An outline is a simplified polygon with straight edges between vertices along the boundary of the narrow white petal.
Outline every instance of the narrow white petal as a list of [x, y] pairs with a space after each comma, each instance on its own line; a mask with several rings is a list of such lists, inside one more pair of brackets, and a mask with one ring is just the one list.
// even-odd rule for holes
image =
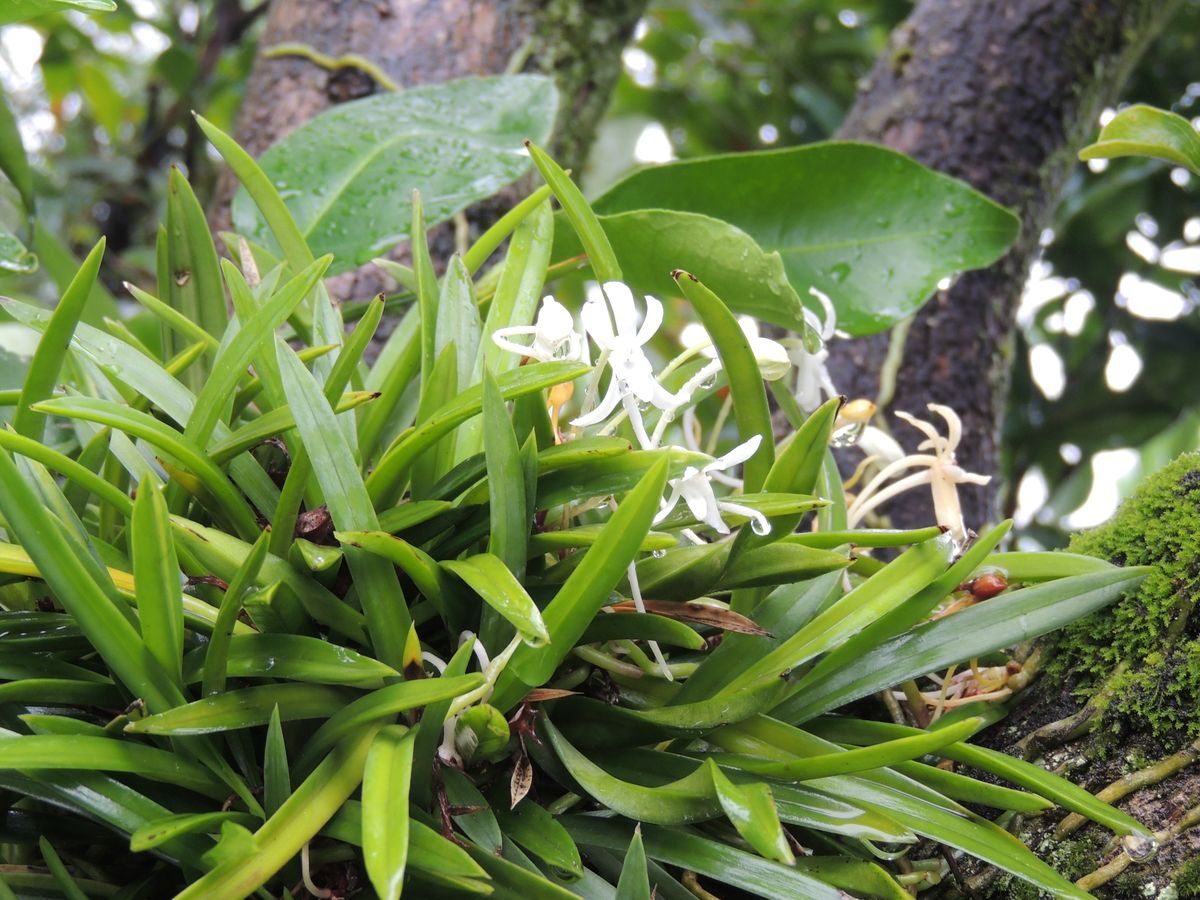
[[635, 335], [637, 330], [637, 315], [635, 302], [631, 290], [623, 282], [611, 281], [603, 284], [602, 289], [612, 313], [618, 335], [631, 337]]
[[771, 529], [770, 522], [763, 513], [750, 507], [726, 501], [719, 501], [718, 505], [720, 509], [728, 513], [745, 517], [751, 520], [753, 531], [757, 534], [762, 535], [769, 534]]
[[893, 483], [865, 501], [861, 503], [857, 499], [848, 511], [848, 524], [851, 528], [863, 520], [866, 514], [888, 500], [906, 491], [923, 484], [928, 484], [931, 480], [929, 469], [910, 475]]
[[646, 307], [646, 314], [640, 329], [637, 333], [637, 344], [643, 345], [649, 342], [662, 324], [664, 312], [661, 302], [655, 297], [649, 295], [645, 296]]
[[621, 399], [640, 446], [644, 449], [653, 449], [653, 443], [645, 429], [643, 417], [637, 399], [629, 394], [624, 394]]
[[605, 420], [615, 409], [621, 399], [621, 392], [616, 379], [612, 379], [609, 384], [607, 392], [599, 404], [592, 410], [571, 421], [571, 425], [579, 427], [586, 427], [597, 424]]
[[737, 446], [704, 467], [704, 471], [708, 473], [715, 469], [726, 470], [744, 462], [749, 459], [758, 451], [763, 439], [763, 435], [754, 435], [748, 440]]
[[581, 318], [586, 332], [602, 349], [611, 346], [614, 336], [611, 317], [607, 306], [602, 299], [592, 298], [586, 301], [581, 311]]

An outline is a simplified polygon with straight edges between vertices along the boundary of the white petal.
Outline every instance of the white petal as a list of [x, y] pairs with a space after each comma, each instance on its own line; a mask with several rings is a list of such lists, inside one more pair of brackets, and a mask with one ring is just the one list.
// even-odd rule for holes
[[704, 467], [705, 472], [715, 469], [726, 470], [744, 462], [752, 457], [757, 451], [763, 439], [763, 435], [753, 435], [750, 439], [737, 446]]
[[662, 501], [660, 510], [652, 521], [652, 524], [656, 525], [663, 521], [674, 509], [677, 505], [681, 497], [681, 491], [679, 483], [679, 479], [673, 479], [669, 482], [670, 492], [666, 499]]
[[599, 404], [591, 411], [573, 420], [571, 424], [578, 427], [586, 427], [604, 421], [615, 409], [621, 398], [621, 392], [618, 383], [614, 378], [609, 384], [607, 392]]
[[752, 529], [756, 534], [763, 535], [769, 534], [771, 530], [770, 522], [763, 513], [750, 507], [726, 501], [719, 501], [718, 506], [723, 511], [748, 518], [752, 524]]
[[606, 348], [613, 343], [614, 337], [612, 322], [608, 308], [604, 301], [599, 298], [589, 298], [585, 303], [581, 311], [581, 317], [586, 333], [602, 348]]
[[694, 322], [685, 326], [680, 335], [680, 343], [685, 349], [702, 348], [711, 348], [712, 341], [710, 336], [702, 324]]
[[646, 431], [641, 411], [637, 401], [633, 396], [626, 394], [621, 399], [640, 446], [644, 449], [653, 449], [653, 442]]
[[953, 452], [959, 445], [962, 435], [962, 426], [961, 419], [955, 411], [948, 406], [930, 403], [926, 406], [931, 412], [935, 412], [943, 418], [947, 425], [947, 432], [946, 439], [949, 451]]
[[699, 521], [705, 521], [710, 509], [716, 507], [715, 499], [711, 504], [706, 496], [712, 494], [711, 487], [705, 492], [706, 482], [697, 483], [694, 478], [688, 480], [682, 487], [682, 496], [692, 516]]
[[632, 292], [623, 282], [611, 281], [603, 284], [602, 289], [612, 313], [616, 326], [616, 334], [633, 337], [637, 330], [637, 317], [636, 308]]
[[752, 343], [755, 339], [759, 337], [760, 333], [757, 321], [753, 317], [746, 315], [738, 316], [738, 324], [748, 340]]
[[781, 379], [791, 370], [791, 360], [786, 349], [779, 342], [766, 338], [752, 337], [750, 341], [751, 348], [759, 367], [760, 373], [766, 381], [775, 381]]
[[820, 330], [821, 337], [827, 341], [832, 338], [836, 327], [836, 311], [829, 297], [815, 288], [810, 287], [809, 293], [819, 301], [825, 314], [825, 320]]
[[643, 345], [649, 342], [662, 324], [663, 318], [663, 306], [657, 298], [647, 295], [645, 299], [646, 305], [646, 314], [640, 329], [637, 333], [637, 343]]
[[554, 343], [560, 343], [567, 340], [574, 332], [574, 321], [570, 312], [552, 296], [548, 295], [543, 298], [536, 322], [536, 331], [543, 340]]

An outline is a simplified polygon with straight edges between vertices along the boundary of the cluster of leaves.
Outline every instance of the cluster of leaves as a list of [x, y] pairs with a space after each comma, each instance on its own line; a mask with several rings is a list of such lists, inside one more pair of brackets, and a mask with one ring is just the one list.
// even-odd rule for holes
[[[327, 166], [298, 181], [316, 140], [345, 141], [328, 123], [279, 146], [264, 169], [216, 126], [197, 121], [242, 183], [245, 235], [227, 237], [237, 264], [220, 257], [188, 181], [176, 173], [171, 182], [155, 292], [131, 289], [162, 335], [143, 341], [121, 322], [83, 322], [104, 247], [95, 247], [52, 312], [6, 298], [7, 313], [42, 336], [21, 387], [2, 396], [14, 410], [12, 430], [0, 432], [0, 788], [8, 809], [0, 886], [156, 896], [240, 897], [301, 882], [326, 895], [351, 891], [365, 878], [379, 896], [690, 897], [684, 882], [698, 874], [765, 897], [908, 896], [904, 887], [935, 884], [949, 870], [919, 857], [922, 837], [983, 859], [1062, 898], [1086, 895], [1032, 854], [980, 809], [1032, 815], [1058, 804], [1141, 842], [1142, 826], [1061, 778], [966, 740], [996, 714], [972, 715], [970, 704], [923, 729], [833, 715], [850, 702], [972, 658], [1004, 662], [1003, 649], [1110, 603], [1147, 573], [1067, 554], [994, 553], [1006, 522], [963, 549], [937, 527], [904, 532], [846, 528], [847, 501], [828, 449], [840, 401], [805, 416], [789, 407], [794, 433], [763, 443], [744, 473], [738, 504], [768, 517], [772, 529], [719, 536], [681, 508], [654, 525], [669, 480], [710, 457], [675, 447], [635, 450], [621, 433], [561, 440], [547, 398], [593, 368], [575, 361], [506, 358], [489, 336], [502, 328], [530, 325], [544, 282], [571, 265], [555, 259], [556, 233], [569, 229], [599, 280], [633, 280], [649, 249], [608, 240], [622, 213], [597, 216], [567, 176], [535, 146], [529, 151], [547, 183], [435, 276], [419, 194], [399, 224], [358, 214], [355, 175], [378, 152], [321, 155]], [[681, 280], [725, 367], [705, 401], [727, 386], [739, 439], [772, 435], [764, 385], [734, 312], [769, 312], [792, 325], [804, 323], [796, 306], [755, 305], [755, 268], [697, 258], [695, 268], [708, 282], [726, 279], [729, 305], [698, 281]], [[892, 179], [869, 217], [815, 218], [810, 241], [822, 232], [859, 252], [864, 273], [881, 264], [869, 255], [881, 198], [940, 190], [960, 205], [955, 227], [1008, 215], [961, 185], [885, 151], [855, 145], [824, 146], [797, 160], [823, 167], [805, 178]], [[332, 303], [320, 279], [406, 226], [413, 268], [392, 265], [414, 301], [370, 366], [363, 358], [386, 304], [341, 309]], [[501, 134], [552, 120], [554, 92], [540, 79], [462, 82], [444, 89], [358, 101], [325, 115], [449, 112], [457, 97], [513, 97], [526, 117], [497, 114], [471, 123], [476, 133]], [[661, 180], [628, 183], [604, 203], [647, 213], [733, 225], [682, 205], [720, 159], [660, 170]], [[897, 271], [892, 293], [918, 304], [931, 271], [986, 263], [1004, 248], [967, 242], [961, 256], [940, 261], [902, 230], [873, 244], [923, 260], [918, 278]], [[512, 144], [459, 135], [464, 185], [520, 173], [502, 165]], [[1006, 593], [936, 618], [932, 613], [979, 571], [1003, 569]], [[410, 159], [427, 135], [397, 114], [369, 142]], [[1016, 786], [1002, 787], [932, 765], [937, 756], [973, 767]], [[819, 279], [821, 270], [773, 255], [790, 277]], [[648, 658], [641, 641], [670, 649], [666, 672]], [[341, 263], [322, 253], [325, 241], [346, 241]], [[628, 200], [629, 183], [644, 189], [648, 211]], [[650, 605], [630, 610], [635, 578]], [[914, 856], [903, 874], [880, 860]], [[507, 238], [503, 261], [476, 276]], [[390, 189], [388, 168], [373, 174], [378, 191]], [[886, 565], [870, 550], [896, 548]]]

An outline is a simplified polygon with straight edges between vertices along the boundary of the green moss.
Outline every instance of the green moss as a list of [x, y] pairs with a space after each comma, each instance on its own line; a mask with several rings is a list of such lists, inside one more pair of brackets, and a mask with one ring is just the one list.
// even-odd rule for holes
[[[1067, 627], [1057, 641], [1047, 676], [1073, 681], [1079, 700], [1087, 700], [1112, 677], [1102, 723], [1113, 736], [1133, 730], [1147, 731], [1169, 748], [1200, 735], [1200, 721], [1193, 698], [1200, 695], [1200, 645], [1196, 617], [1189, 614], [1200, 591], [1200, 454], [1185, 454], [1145, 481], [1108, 524], [1073, 537], [1070, 550], [1104, 558], [1120, 565], [1154, 565], [1157, 570], [1146, 578], [1137, 592], [1122, 599], [1117, 605]], [[1123, 662], [1127, 669], [1113, 678], [1110, 674]]]
[[[1088, 832], [1081, 836], [1068, 838], [1054, 843], [1051, 849], [1042, 848], [1039, 852], [1048, 864], [1067, 879], [1073, 881], [1094, 870], [1101, 853], [1103, 843], [1098, 836]], [[1044, 895], [1038, 888], [1014, 876], [1005, 874], [992, 883], [986, 893], [987, 900], [1040, 900]]]
[[1175, 874], [1173, 884], [1176, 889], [1178, 900], [1200, 900], [1200, 857], [1189, 861], [1179, 868]]

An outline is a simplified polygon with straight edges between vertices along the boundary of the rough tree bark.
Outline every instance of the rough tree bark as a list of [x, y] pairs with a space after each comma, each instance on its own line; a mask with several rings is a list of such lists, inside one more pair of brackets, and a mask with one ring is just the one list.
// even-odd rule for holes
[[[382, 88], [367, 72], [353, 64], [329, 70], [300, 55], [271, 56], [271, 48], [281, 44], [300, 44], [333, 59], [357, 56], [369, 61], [400, 87], [437, 83], [464, 76], [536, 71], [554, 76], [562, 97], [551, 150], [565, 167], [581, 166], [620, 72], [620, 54], [648, 0], [465, 0], [273, 0], [238, 122], [236, 137], [255, 156], [311, 117], [334, 104], [365, 96]], [[510, 206], [517, 192], [510, 192], [476, 207], [467, 214], [473, 230], [485, 227]], [[364, 297], [378, 290], [377, 274], [368, 268], [355, 277], [341, 279], [338, 295]], [[431, 237], [436, 255], [445, 258], [453, 247], [448, 227]], [[234, 186], [227, 173], [220, 190], [218, 208], [225, 208]]]
[[[1114, 102], [1130, 69], [1178, 4], [1161, 0], [921, 0], [910, 18], [896, 30], [842, 127], [841, 137], [880, 141], [965, 181], [1017, 211], [1024, 225], [1019, 243], [996, 266], [966, 275], [936, 295], [906, 330], [833, 346], [834, 381], [848, 395], [875, 397], [890, 341], [902, 342], [888, 408], [920, 413], [929, 401], [949, 404], [963, 415], [966, 436], [957, 456], [969, 470], [999, 475], [999, 426], [1004, 411], [1015, 306], [1078, 149], [1089, 139], [1101, 110]], [[1196, 639], [1194, 547], [1181, 554], [1177, 535], [1190, 532], [1196, 504], [1194, 463], [1180, 462], [1142, 492], [1111, 527], [1081, 539], [1077, 549], [1102, 555], [1119, 564], [1161, 564], [1162, 579], [1033, 651], [1051, 659], [1045, 674], [1020, 696], [1013, 714], [981, 739], [999, 749], [1029, 758], [1096, 791], [1123, 779], [1140, 789], [1111, 797], [1165, 840], [1156, 858], [1139, 865], [1098, 825], [1066, 833], [1061, 813], [1044, 815], [1022, 827], [1021, 836], [1054, 867], [1103, 897], [1200, 897], [1200, 807], [1196, 803], [1200, 772], [1194, 671], [1200, 667]], [[1038, 893], [984, 868], [970, 873], [970, 896], [996, 900], [1031, 900]], [[966, 517], [976, 528], [996, 518], [998, 490], [963, 491]], [[932, 513], [914, 493], [912, 503], [892, 507], [895, 524], [928, 522]], [[907, 447], [916, 442], [902, 423], [894, 432]]]
[[[950, 405], [962, 415], [966, 436], [958, 460], [971, 471], [996, 475], [1000, 470], [998, 438], [1005, 402], [1014, 313], [1020, 293], [1079, 147], [1087, 141], [1103, 108], [1115, 101], [1128, 72], [1178, 3], [1173, 0], [921, 0], [911, 16], [895, 30], [842, 127], [839, 137], [880, 142], [904, 152], [935, 169], [960, 178], [1019, 213], [1023, 231], [1017, 244], [993, 267], [964, 275], [947, 290], [938, 292], [907, 329], [849, 342], [836, 342], [831, 349], [834, 381], [848, 396], [876, 397], [890, 339], [905, 341], [888, 408], [922, 414], [928, 401]], [[977, 528], [996, 518], [998, 478], [988, 488], [963, 490], [966, 521]], [[891, 507], [893, 521], [914, 525], [932, 520], [928, 500], [913, 493]], [[889, 418], [896, 437], [907, 447], [915, 443], [913, 430]]]

